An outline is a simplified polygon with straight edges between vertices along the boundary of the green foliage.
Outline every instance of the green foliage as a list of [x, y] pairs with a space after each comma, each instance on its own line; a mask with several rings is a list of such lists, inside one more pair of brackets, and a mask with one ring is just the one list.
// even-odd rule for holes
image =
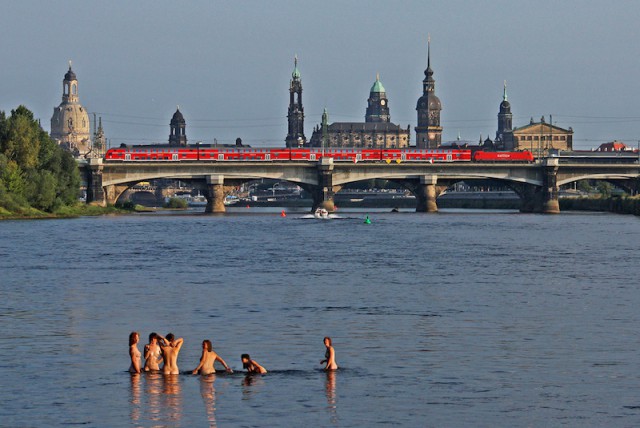
[[188, 203], [185, 199], [173, 197], [169, 199], [165, 205], [165, 208], [178, 209], [185, 209], [188, 207]]
[[613, 189], [613, 185], [605, 181], [598, 181], [597, 188], [598, 192], [603, 196], [601, 197], [607, 198], [611, 196], [612, 194]]
[[34, 209], [51, 213], [62, 206], [74, 204], [78, 199], [80, 178], [76, 162], [72, 156], [57, 145], [40, 126], [34, 118], [33, 113], [23, 106], [18, 106], [8, 118], [4, 112], [0, 112], [0, 206], [3, 210], [23, 215]]
[[589, 193], [592, 189], [591, 185], [589, 184], [589, 180], [581, 180], [577, 182], [577, 189], [583, 192]]

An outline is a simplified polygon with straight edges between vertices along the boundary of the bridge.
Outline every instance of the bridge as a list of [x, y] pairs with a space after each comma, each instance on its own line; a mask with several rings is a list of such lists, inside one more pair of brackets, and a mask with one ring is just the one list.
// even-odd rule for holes
[[221, 213], [225, 211], [224, 198], [239, 185], [257, 179], [273, 179], [295, 183], [310, 193], [313, 199], [313, 209], [322, 206], [330, 210], [333, 206], [334, 195], [346, 184], [371, 179], [384, 179], [396, 182], [410, 191], [417, 198], [417, 212], [437, 212], [437, 196], [447, 188], [460, 181], [492, 180], [508, 186], [518, 194], [522, 202], [521, 212], [559, 213], [558, 192], [560, 186], [581, 180], [592, 179], [608, 181], [632, 193], [640, 191], [640, 164], [560, 163], [558, 158], [542, 158], [536, 163], [469, 163], [379, 162], [367, 162], [353, 163], [324, 158], [317, 162], [303, 161], [139, 161], [132, 162], [91, 159], [79, 166], [87, 183], [87, 202], [100, 205], [115, 204], [122, 193], [139, 182], [163, 178], [186, 181], [202, 191], [208, 201], [205, 213]]

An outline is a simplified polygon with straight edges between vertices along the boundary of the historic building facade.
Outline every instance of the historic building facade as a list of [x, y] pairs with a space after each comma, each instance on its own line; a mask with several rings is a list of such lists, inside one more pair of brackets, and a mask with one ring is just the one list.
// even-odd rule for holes
[[567, 150], [572, 151], [572, 142], [573, 132], [572, 128], [565, 129], [546, 122], [544, 116], [538, 122], [534, 122], [532, 118], [529, 124], [513, 130], [513, 137], [514, 145], [513, 150], [530, 150], [537, 156], [547, 154], [551, 149]]
[[294, 59], [294, 68], [290, 82], [289, 92], [290, 94], [290, 99], [287, 118], [288, 118], [288, 132], [285, 140], [286, 144], [286, 147], [303, 147], [306, 143], [306, 138], [304, 134], [304, 110], [302, 102], [302, 89], [301, 76], [297, 64], [297, 56]]
[[51, 120], [51, 137], [59, 144], [76, 156], [85, 156], [91, 151], [90, 131], [90, 123], [88, 113], [79, 102], [78, 87], [78, 81], [76, 75], [72, 70], [70, 61], [68, 72], [64, 75], [63, 84], [62, 104], [55, 108]]
[[416, 148], [422, 148], [435, 149], [441, 145], [442, 133], [443, 129], [441, 125], [440, 118], [442, 107], [440, 100], [435, 94], [435, 81], [433, 77], [433, 71], [430, 66], [430, 39], [428, 43], [427, 68], [424, 73], [425, 77], [423, 81], [423, 94], [418, 100], [416, 108], [417, 112], [417, 126], [415, 127], [416, 135]]
[[365, 114], [365, 122], [335, 122], [328, 125], [328, 115], [325, 108], [322, 125], [315, 127], [308, 146], [315, 147], [322, 147], [324, 142], [324, 147], [367, 148], [407, 148], [410, 143], [410, 127], [404, 128], [390, 122], [390, 116], [387, 95], [378, 75], [370, 91]]
[[186, 127], [186, 122], [182, 113], [180, 111], [178, 106], [176, 112], [174, 113], [170, 122], [170, 127], [169, 146], [187, 146]]

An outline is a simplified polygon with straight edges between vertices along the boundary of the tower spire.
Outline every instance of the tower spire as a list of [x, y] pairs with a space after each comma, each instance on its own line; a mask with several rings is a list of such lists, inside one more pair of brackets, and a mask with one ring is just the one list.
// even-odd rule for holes
[[507, 101], [507, 84], [506, 80], [504, 80], [503, 97], [503, 101]]
[[428, 34], [428, 53], [427, 64], [427, 68], [428, 70], [432, 69], [430, 67], [430, 34]]

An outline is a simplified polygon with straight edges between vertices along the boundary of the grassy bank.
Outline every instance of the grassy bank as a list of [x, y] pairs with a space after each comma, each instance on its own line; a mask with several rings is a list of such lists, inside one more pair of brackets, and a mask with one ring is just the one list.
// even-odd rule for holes
[[52, 212], [44, 212], [30, 207], [26, 208], [22, 208], [17, 211], [13, 212], [0, 207], [0, 220], [27, 219], [44, 219], [67, 218], [72, 218], [84, 216], [95, 216], [111, 214], [121, 214], [135, 212], [137, 209], [129, 209], [117, 208], [113, 206], [104, 207], [82, 204], [81, 203], [71, 206], [64, 206]]
[[611, 197], [599, 197], [577, 198], [572, 198], [560, 199], [560, 211], [572, 210], [579, 211], [589, 211], [610, 212], [624, 214], [631, 214], [640, 216], [640, 196], [613, 196]]

